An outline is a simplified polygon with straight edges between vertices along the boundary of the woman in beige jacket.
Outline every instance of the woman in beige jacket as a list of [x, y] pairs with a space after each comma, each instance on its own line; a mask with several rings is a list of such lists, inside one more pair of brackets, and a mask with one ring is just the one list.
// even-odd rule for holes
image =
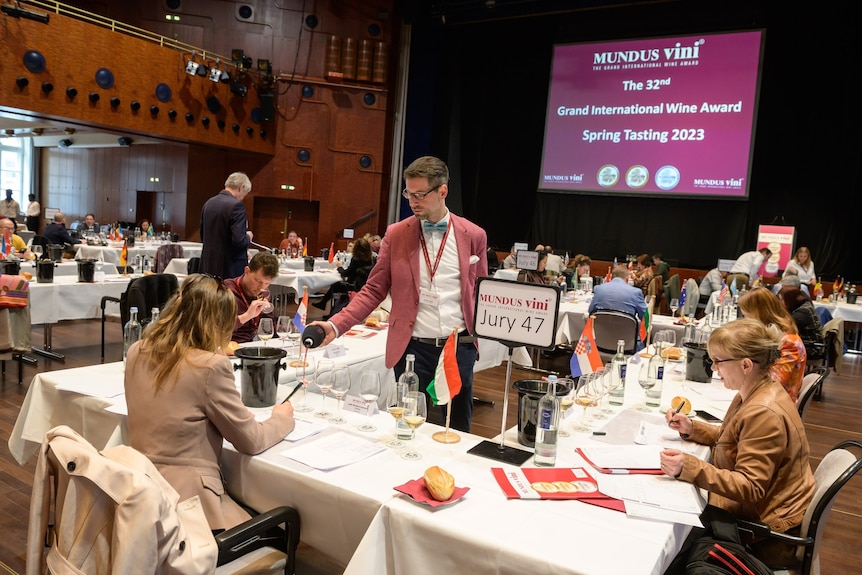
[[225, 438], [241, 453], [257, 454], [280, 442], [294, 427], [293, 409], [290, 403], [276, 404], [269, 419], [259, 423], [243, 404], [235, 385], [232, 365], [224, 353], [230, 341], [236, 315], [235, 297], [220, 280], [205, 275], [191, 275], [184, 282], [180, 292], [168, 304], [157, 322], [147, 327], [143, 339], [129, 349], [125, 374], [125, 385], [131, 446], [148, 456], [183, 499], [199, 495], [211, 530], [227, 529], [249, 519], [248, 513], [225, 492], [218, 462]]

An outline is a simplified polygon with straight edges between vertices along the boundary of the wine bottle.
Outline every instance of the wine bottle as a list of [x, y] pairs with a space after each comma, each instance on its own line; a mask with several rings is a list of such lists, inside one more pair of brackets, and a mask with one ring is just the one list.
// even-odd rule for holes
[[559, 421], [559, 404], [556, 395], [556, 387], [557, 379], [556, 375], [549, 375], [548, 380], [547, 393], [540, 398], [537, 413], [537, 426], [536, 430], [534, 463], [538, 466], [554, 466], [556, 461], [557, 445], [557, 432]]
[[[407, 354], [405, 357], [405, 370], [398, 379], [398, 384], [405, 384], [407, 387], [407, 393], [419, 391], [419, 376], [414, 372], [415, 358], [414, 354]], [[412, 439], [413, 433], [412, 429], [402, 419], [398, 419], [396, 425], [396, 434], [398, 439], [404, 439], [408, 440]]]

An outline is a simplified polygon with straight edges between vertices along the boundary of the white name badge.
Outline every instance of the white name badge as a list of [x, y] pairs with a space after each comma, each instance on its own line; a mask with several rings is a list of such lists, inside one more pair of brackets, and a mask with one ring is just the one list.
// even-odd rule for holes
[[[368, 413], [368, 408], [365, 402], [360, 397], [349, 395], [345, 397], [345, 401], [343, 408], [348, 411], [365, 415]], [[378, 413], [378, 407], [376, 403], [371, 405], [371, 414], [373, 415]]]
[[437, 307], [439, 304], [439, 297], [437, 293], [428, 290], [423, 287], [420, 291], [420, 303]]
[[324, 348], [324, 357], [329, 358], [335, 358], [342, 357], [346, 356], [346, 349], [343, 345], [337, 344], [330, 344]]

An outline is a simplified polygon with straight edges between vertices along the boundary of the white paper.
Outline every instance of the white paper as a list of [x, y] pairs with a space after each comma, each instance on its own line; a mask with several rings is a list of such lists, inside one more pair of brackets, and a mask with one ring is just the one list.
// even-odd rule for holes
[[306, 443], [281, 452], [280, 455], [319, 470], [325, 471], [351, 464], [372, 456], [386, 449], [382, 444], [364, 439], [349, 433], [337, 432]]
[[326, 425], [316, 422], [309, 421], [301, 419], [295, 419], [295, 428], [284, 438], [290, 442], [295, 442], [318, 433], [327, 428]]
[[631, 501], [625, 501], [625, 507], [627, 516], [681, 524], [697, 527], [704, 527], [699, 518], [699, 514], [680, 512], [662, 509], [649, 505], [642, 504]]
[[692, 484], [665, 476], [647, 475], [618, 475], [596, 474], [600, 492], [611, 497], [624, 500], [628, 505], [629, 501], [666, 510], [688, 513], [700, 514], [703, 508], [703, 501], [696, 487]]
[[584, 447], [580, 450], [592, 463], [601, 468], [636, 469], [660, 469], [660, 460], [659, 455], [662, 448], [658, 445], [635, 445], [633, 446]]

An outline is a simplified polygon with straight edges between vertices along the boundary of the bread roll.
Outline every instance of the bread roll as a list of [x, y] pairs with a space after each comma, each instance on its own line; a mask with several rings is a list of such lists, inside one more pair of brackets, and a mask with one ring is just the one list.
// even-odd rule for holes
[[227, 354], [230, 355], [234, 355], [234, 352], [239, 348], [239, 344], [235, 341], [230, 341], [227, 348]]
[[452, 497], [455, 486], [453, 476], [438, 466], [432, 466], [425, 470], [424, 475], [425, 484], [432, 497], [436, 500], [441, 501], [447, 501]]
[[369, 327], [379, 327], [380, 325], [380, 320], [375, 317], [368, 317], [365, 322], [365, 325]]
[[679, 360], [681, 357], [681, 350], [676, 347], [673, 347], [662, 350], [662, 356], [667, 359], [674, 360]]
[[682, 402], [684, 401], [685, 403], [682, 408], [679, 412], [687, 416], [691, 411], [692, 406], [691, 401], [684, 397], [680, 396], [675, 396], [671, 402], [672, 409], [677, 410]]

